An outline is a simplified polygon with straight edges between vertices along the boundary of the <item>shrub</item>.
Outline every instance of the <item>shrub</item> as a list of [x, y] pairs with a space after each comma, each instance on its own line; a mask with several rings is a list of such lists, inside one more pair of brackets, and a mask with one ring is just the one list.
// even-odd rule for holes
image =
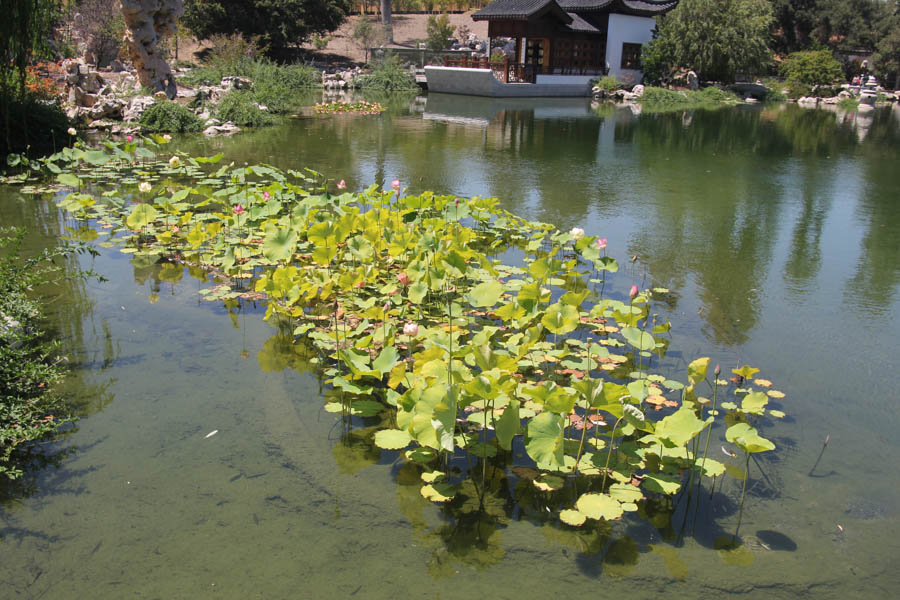
[[416, 88], [416, 82], [408, 69], [401, 64], [399, 57], [387, 52], [384, 57], [373, 63], [372, 73], [362, 79], [362, 88], [369, 90], [393, 91], [400, 90], [411, 90]]
[[30, 156], [38, 156], [50, 154], [69, 144], [71, 140], [66, 130], [72, 125], [59, 105], [46, 102], [32, 94], [25, 94], [22, 98], [11, 100], [8, 105], [8, 134], [6, 138], [8, 144], [0, 144], [0, 149], [4, 149], [3, 154], [26, 154]]
[[18, 458], [22, 458], [23, 450], [32, 442], [49, 437], [68, 420], [64, 399], [53, 391], [53, 387], [61, 378], [64, 371], [56, 357], [58, 345], [46, 340], [40, 328], [41, 306], [28, 295], [33, 287], [47, 281], [48, 273], [52, 271], [52, 261], [69, 253], [69, 249], [63, 248], [47, 251], [34, 259], [27, 260], [20, 257], [20, 247], [25, 234], [24, 230], [12, 230], [0, 228], [0, 327], [0, 479], [15, 479], [23, 474]]
[[163, 100], [155, 103], [144, 112], [139, 122], [142, 128], [151, 132], [167, 132], [174, 133], [201, 131], [203, 123], [190, 109], [176, 102]]
[[664, 110], [668, 109], [698, 107], [712, 107], [718, 105], [734, 104], [740, 101], [736, 95], [712, 86], [696, 91], [678, 91], [656, 87], [646, 87], [640, 101], [645, 107]]
[[622, 87], [622, 84], [613, 76], [605, 76], [600, 79], [592, 83], [592, 87], [599, 87], [603, 90], [608, 94]]
[[841, 82], [843, 78], [843, 71], [841, 65], [828, 50], [816, 50], [812, 51], [803, 51], [791, 53], [780, 66], [780, 74], [787, 79], [789, 85], [794, 82], [811, 86], [819, 84], [830, 85]]
[[233, 90], [224, 96], [216, 108], [216, 117], [223, 121], [230, 121], [236, 125], [244, 127], [258, 127], [270, 125], [274, 122], [274, 117], [267, 112], [257, 108], [252, 92], [244, 90]]
[[454, 34], [455, 26], [450, 25], [449, 17], [446, 13], [437, 16], [433, 15], [428, 17], [426, 28], [427, 35], [426, 46], [430, 51], [439, 51], [447, 47], [448, 40]]

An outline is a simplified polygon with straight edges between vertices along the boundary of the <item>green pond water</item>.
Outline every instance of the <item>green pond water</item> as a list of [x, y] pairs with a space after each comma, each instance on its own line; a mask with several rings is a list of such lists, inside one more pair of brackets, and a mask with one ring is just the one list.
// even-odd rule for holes
[[[751, 465], [751, 482], [741, 528], [742, 550], [716, 550], [716, 538], [734, 530], [740, 489], [732, 479], [705, 505], [693, 536], [680, 537], [664, 510], [630, 516], [601, 533], [579, 533], [529, 505], [513, 477], [499, 481], [491, 511], [501, 525], [453, 516], [423, 499], [399, 452], [380, 451], [371, 443], [376, 421], [356, 419], [349, 425], [322, 409], [324, 388], [301, 354], [282, 347], [257, 306], [238, 313], [199, 297], [203, 283], [186, 271], [176, 276], [138, 265], [113, 248], [90, 264], [110, 281], [74, 283], [50, 289], [52, 327], [63, 337], [73, 371], [67, 386], [83, 416], [68, 435], [44, 448], [57, 459], [5, 493], [0, 513], [0, 598], [534, 598], [621, 594], [629, 597], [888, 598], [900, 585], [900, 573], [893, 564], [900, 546], [900, 420], [895, 375], [900, 324], [900, 112], [897, 107], [859, 115], [781, 107], [634, 115], [629, 109], [592, 108], [587, 100], [509, 101], [435, 95], [396, 104], [380, 117], [298, 117], [281, 126], [224, 139], [176, 138], [175, 146], [196, 154], [224, 152], [228, 160], [317, 170], [356, 189], [397, 179], [411, 190], [499, 197], [503, 206], [522, 216], [609, 238], [608, 251], [624, 265], [636, 254], [639, 277], [671, 289], [665, 308], [674, 325], [665, 366], [684, 380], [687, 362], [708, 355], [726, 371], [750, 363], [788, 395], [778, 403], [791, 417], [763, 428], [779, 449]], [[32, 248], [53, 243], [66, 221], [52, 203], [0, 187], [0, 225], [27, 225]], [[632, 283], [625, 269], [611, 279], [612, 294], [623, 294]], [[724, 430], [716, 428], [712, 446], [721, 461]], [[827, 435], [831, 440], [815, 472], [809, 473]]]

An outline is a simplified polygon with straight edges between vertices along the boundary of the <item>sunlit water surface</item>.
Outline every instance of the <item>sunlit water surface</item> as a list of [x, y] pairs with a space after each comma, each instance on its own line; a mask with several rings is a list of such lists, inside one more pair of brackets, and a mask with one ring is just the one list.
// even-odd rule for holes
[[[537, 598], [599, 593], [637, 597], [712, 597], [731, 592], [754, 598], [887, 598], [900, 584], [897, 568], [900, 456], [896, 371], [900, 318], [900, 112], [897, 107], [862, 115], [781, 108], [744, 107], [726, 111], [635, 115], [629, 109], [594, 109], [583, 100], [507, 101], [433, 95], [424, 101], [401, 103], [379, 117], [294, 118], [284, 126], [216, 140], [176, 139], [178, 146], [193, 153], [225, 152], [227, 160], [314, 169], [357, 188], [399, 179], [409, 190], [496, 196], [513, 213], [609, 238], [609, 250], [624, 265], [637, 254], [638, 277], [673, 290], [667, 313], [675, 325], [667, 362], [683, 379], [686, 362], [707, 354], [727, 368], [750, 363], [788, 395], [780, 404], [792, 418], [764, 426], [779, 450], [751, 467], [752, 482], [742, 523], [743, 551], [718, 552], [714, 540], [735, 527], [738, 485], [726, 484], [691, 537], [672, 536], [674, 524], [631, 516], [600, 537], [582, 534], [508, 503], [498, 529], [461, 526], [422, 498], [397, 453], [380, 451], [370, 443], [374, 422], [355, 421], [349, 433], [336, 416], [323, 411], [322, 385], [300, 357], [284, 355], [258, 309], [239, 313], [200, 299], [201, 282], [187, 273], [169, 277], [108, 249], [92, 265], [110, 281], [66, 285], [51, 291], [53, 317], [75, 368], [68, 386], [85, 415], [68, 436], [47, 450], [70, 452], [11, 491], [0, 512], [0, 595], [4, 598], [335, 598]], [[32, 247], [52, 243], [63, 221], [51, 203], [0, 188], [0, 223], [28, 225]], [[624, 269], [613, 281], [613, 294], [627, 290], [631, 275]], [[720, 460], [724, 431], [718, 427], [712, 444]], [[831, 440], [815, 472], [809, 474], [827, 436]]]

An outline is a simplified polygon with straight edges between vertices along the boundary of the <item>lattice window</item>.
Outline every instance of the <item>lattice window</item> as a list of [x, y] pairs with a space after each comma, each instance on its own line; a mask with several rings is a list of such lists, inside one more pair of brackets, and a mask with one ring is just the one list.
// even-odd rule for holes
[[621, 66], [622, 69], [626, 69], [641, 70], [641, 65], [640, 61], [642, 45], [635, 43], [623, 43], [622, 51]]

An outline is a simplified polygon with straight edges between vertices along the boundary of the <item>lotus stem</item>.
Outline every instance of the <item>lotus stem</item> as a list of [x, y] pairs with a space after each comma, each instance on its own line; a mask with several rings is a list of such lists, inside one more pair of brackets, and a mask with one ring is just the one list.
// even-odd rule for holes
[[624, 418], [624, 414], [623, 417], [618, 418], [611, 432], [610, 437], [610, 443], [608, 451], [606, 463], [604, 469], [604, 475], [602, 484], [601, 491], [605, 489], [608, 475], [609, 473], [609, 465], [613, 448], [613, 444], [615, 431], [620, 421]]
[[749, 464], [751, 453], [747, 451], [746, 456], [744, 475], [744, 480], [742, 488], [741, 502], [740, 504], [738, 520], [735, 533], [733, 537], [734, 541], [737, 540], [739, 529], [741, 524], [743, 508], [746, 495], [747, 481], [749, 478]]
[[815, 462], [809, 472], [808, 476], [812, 477], [814, 472], [824, 454], [825, 450], [830, 442], [830, 434], [828, 434], [823, 442], [823, 444], [819, 454]]

